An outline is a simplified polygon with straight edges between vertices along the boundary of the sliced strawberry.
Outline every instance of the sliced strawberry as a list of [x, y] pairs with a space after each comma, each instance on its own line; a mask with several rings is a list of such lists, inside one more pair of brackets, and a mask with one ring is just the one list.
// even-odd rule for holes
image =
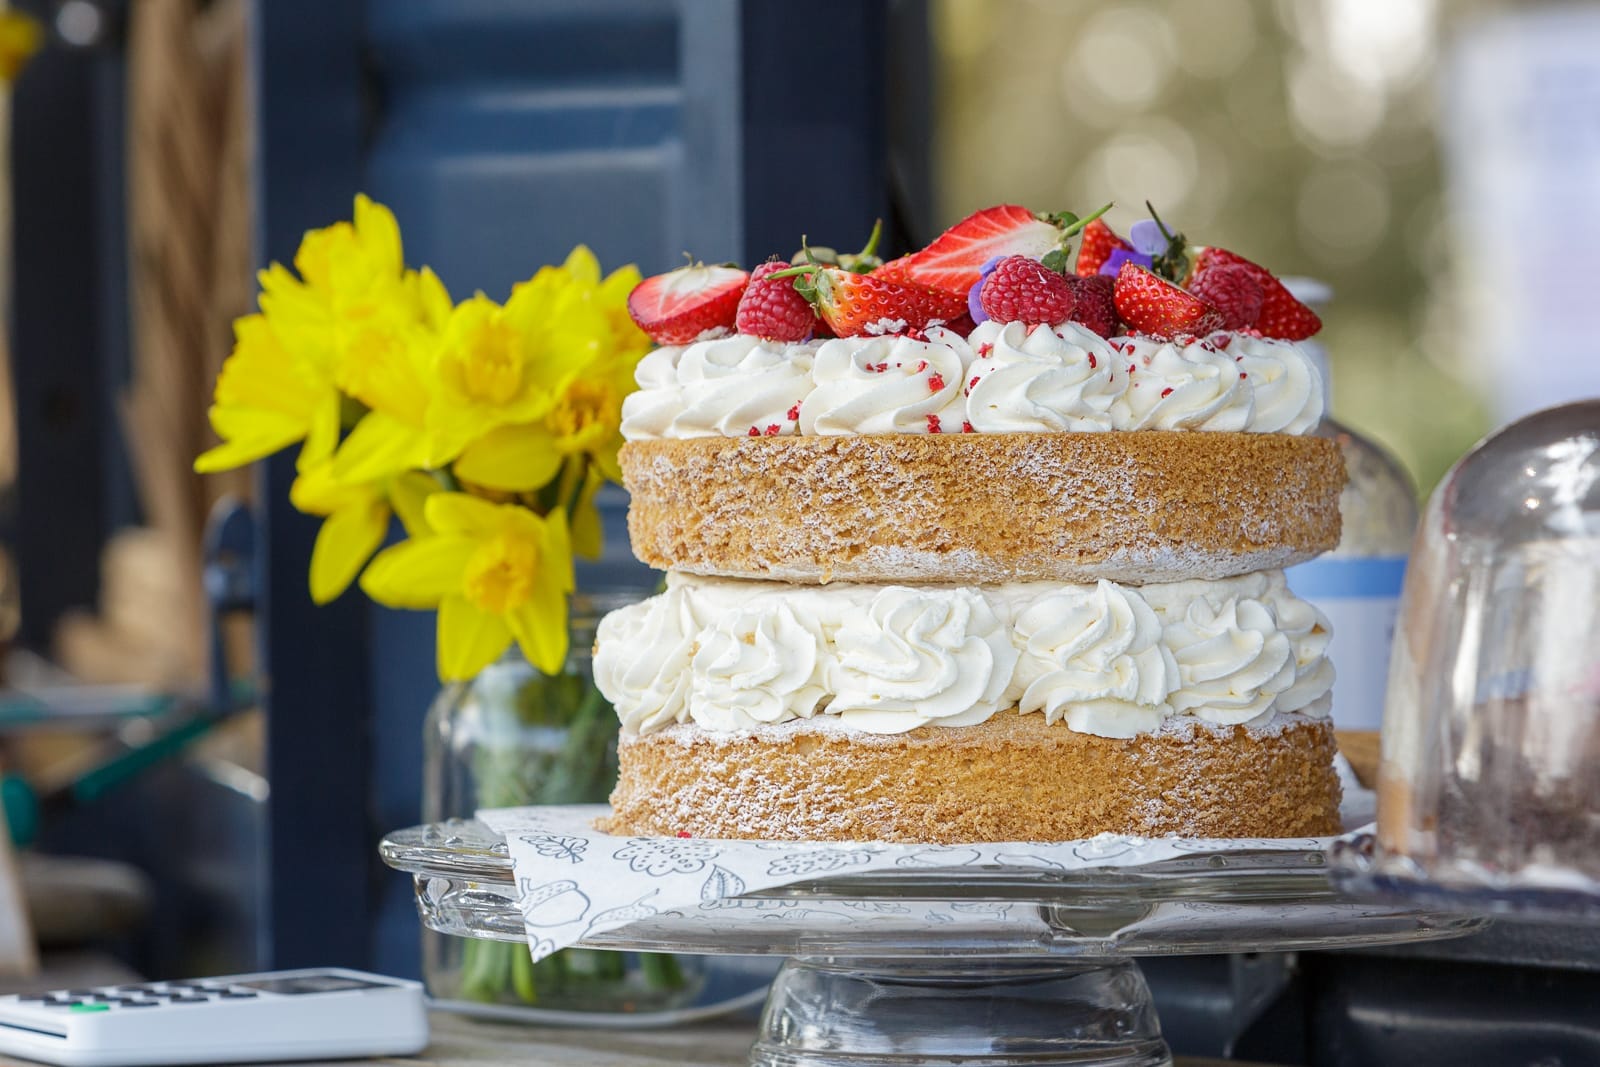
[[1256, 326], [1262, 309], [1264, 295], [1261, 286], [1247, 267], [1241, 264], [1212, 263], [1196, 271], [1187, 286], [1189, 291], [1217, 308], [1223, 315], [1223, 330], [1237, 330]]
[[1184, 334], [1202, 336], [1221, 328], [1222, 314], [1204, 300], [1133, 262], [1125, 262], [1117, 276], [1114, 288], [1114, 303], [1119, 317], [1139, 332], [1161, 338], [1170, 338]]
[[787, 264], [773, 261], [757, 266], [737, 306], [736, 327], [739, 333], [761, 337], [765, 339], [790, 342], [802, 341], [813, 335], [819, 318], [809, 302], [795, 290], [794, 277], [770, 278], [773, 273], [789, 269]]
[[1294, 341], [1307, 339], [1320, 330], [1322, 322], [1316, 313], [1296, 299], [1270, 271], [1228, 250], [1213, 247], [1200, 250], [1196, 260], [1196, 275], [1216, 266], [1237, 266], [1245, 269], [1262, 290], [1262, 306], [1253, 326], [1265, 336]]
[[695, 264], [644, 279], [630, 292], [627, 303], [630, 315], [643, 331], [660, 345], [687, 344], [708, 333], [732, 330], [740, 300], [749, 278], [748, 272], [730, 267]]
[[966, 313], [966, 296], [887, 281], [876, 274], [857, 274], [838, 267], [817, 266], [807, 271], [808, 278], [795, 286], [812, 301], [825, 324], [839, 337], [882, 334], [894, 334], [925, 330], [932, 325], [954, 321]]
[[1096, 275], [1110, 257], [1112, 252], [1119, 248], [1130, 252], [1134, 250], [1132, 245], [1114, 232], [1104, 221], [1097, 219], [1084, 226], [1075, 272], [1080, 276]]
[[978, 282], [981, 266], [991, 258], [1018, 255], [1039, 259], [1061, 246], [1066, 235], [1058, 223], [1018, 205], [999, 205], [978, 211], [952, 226], [923, 249], [884, 264], [873, 273], [887, 281], [965, 295]]

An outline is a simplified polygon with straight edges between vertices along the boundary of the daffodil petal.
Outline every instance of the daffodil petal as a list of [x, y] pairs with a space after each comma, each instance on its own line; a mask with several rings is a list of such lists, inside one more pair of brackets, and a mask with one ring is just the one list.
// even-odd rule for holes
[[466, 537], [434, 536], [408, 540], [383, 550], [371, 562], [361, 577], [360, 587], [374, 600], [388, 607], [419, 610], [435, 607], [443, 599], [460, 593], [464, 569], [476, 548], [476, 542]]
[[356, 501], [333, 512], [322, 524], [314, 545], [310, 563], [310, 591], [315, 604], [328, 604], [346, 590], [367, 561], [382, 543], [388, 529], [390, 512], [387, 504], [380, 499]]
[[271, 455], [292, 443], [294, 438], [285, 441], [269, 437], [265, 438], [239, 438], [226, 441], [200, 455], [194, 462], [194, 470], [198, 473], [207, 474], [236, 469]]
[[358, 194], [355, 199], [353, 221], [359, 239], [382, 268], [394, 275], [398, 275], [403, 266], [403, 255], [400, 230], [392, 211], [384, 205], [373, 200], [364, 194]]
[[342, 481], [351, 482], [375, 481], [404, 470], [421, 466], [423, 449], [416, 429], [382, 412], [373, 411], [364, 415], [340, 447], [334, 458], [334, 476]]
[[417, 276], [418, 295], [424, 323], [432, 330], [439, 331], [444, 329], [454, 305], [444, 284], [430, 268], [424, 266]]
[[513, 634], [504, 618], [480, 610], [464, 597], [458, 595], [447, 597], [440, 603], [437, 630], [437, 666], [441, 679], [450, 681], [470, 679], [496, 660], [510, 644]]
[[580, 244], [573, 248], [563, 264], [563, 268], [580, 284], [591, 287], [599, 284], [601, 276], [599, 263], [593, 252], [586, 245]]
[[499, 530], [507, 521], [499, 506], [465, 493], [439, 493], [431, 496], [425, 501], [424, 511], [428, 524], [441, 534], [488, 534]]
[[567, 620], [567, 601], [564, 594], [553, 592], [553, 584], [541, 582], [535, 591], [533, 599], [512, 610], [505, 619], [520, 648], [531, 663], [546, 674], [555, 674], [561, 670], [567, 659], [569, 640]]
[[406, 471], [395, 477], [389, 485], [389, 501], [410, 537], [416, 538], [430, 535], [434, 532], [425, 515], [425, 505], [427, 498], [443, 490], [438, 480], [428, 473], [420, 471]]
[[499, 428], [467, 445], [453, 465], [454, 473], [464, 481], [492, 489], [511, 492], [531, 491], [543, 487], [555, 476], [562, 463], [562, 454], [557, 451], [549, 434], [533, 426], [520, 425]]

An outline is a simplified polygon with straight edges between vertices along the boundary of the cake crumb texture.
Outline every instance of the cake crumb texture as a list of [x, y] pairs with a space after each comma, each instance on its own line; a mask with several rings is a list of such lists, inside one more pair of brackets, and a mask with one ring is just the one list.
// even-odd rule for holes
[[926, 727], [900, 735], [865, 735], [800, 721], [746, 733], [714, 734], [690, 725], [621, 740], [621, 777], [611, 799], [614, 814], [601, 828], [615, 834], [745, 839], [944, 843], [1083, 839], [1102, 833], [1230, 838], [1320, 836], [1339, 833], [1340, 786], [1333, 765], [1335, 741], [1331, 722], [1279, 714], [1263, 728], [1213, 726], [1194, 720], [1130, 739], [1105, 738], [1046, 724], [1042, 716], [1003, 711], [971, 727]]
[[1292, 565], [1337, 546], [1340, 533], [1338, 500], [1346, 475], [1336, 442], [1316, 437], [1250, 433], [1141, 431], [1134, 432], [713, 438], [629, 442], [620, 452], [625, 484], [632, 496], [628, 521], [635, 554], [653, 568], [808, 584], [832, 581], [986, 584], [1019, 581], [1116, 581], [1134, 584], [1217, 578]]

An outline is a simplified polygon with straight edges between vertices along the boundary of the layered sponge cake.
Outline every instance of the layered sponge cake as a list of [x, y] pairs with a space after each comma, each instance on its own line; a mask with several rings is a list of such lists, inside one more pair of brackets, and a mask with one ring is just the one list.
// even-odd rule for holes
[[[666, 592], [604, 619], [595, 646], [595, 680], [621, 717], [620, 774], [608, 828], [617, 833], [749, 838], [941, 842], [1074, 839], [1106, 832], [1224, 837], [1321, 835], [1338, 829], [1326, 619], [1287, 588], [1280, 570], [1337, 544], [1343, 467], [1335, 444], [1310, 434], [1323, 414], [1321, 377], [1290, 337], [1307, 322], [1270, 275], [1236, 256], [1201, 252], [1181, 284], [1155, 270], [1173, 258], [1144, 255], [1095, 223], [1068, 274], [1060, 250], [1083, 226], [1000, 207], [967, 219], [920, 253], [888, 263], [769, 265], [746, 277], [668, 275], [645, 281], [635, 316], [664, 343], [644, 360], [624, 409], [622, 462], [635, 553], [668, 573]], [[662, 278], [688, 310], [649, 289]]]

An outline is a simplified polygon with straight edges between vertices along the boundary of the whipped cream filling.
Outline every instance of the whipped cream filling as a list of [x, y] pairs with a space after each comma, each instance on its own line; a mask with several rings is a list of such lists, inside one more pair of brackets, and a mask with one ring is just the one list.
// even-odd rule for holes
[[1311, 360], [1294, 343], [1230, 332], [1166, 341], [1145, 337], [1102, 338], [1075, 323], [1041, 326], [988, 321], [967, 337], [941, 326], [927, 330], [926, 339], [889, 335], [837, 338], [818, 343], [782, 344], [740, 334], [655, 350], [641, 361], [636, 376], [640, 388], [624, 401], [622, 431], [628, 440], [690, 437], [985, 432], [1085, 432], [1152, 429], [1307, 434], [1325, 413], [1322, 380]]
[[669, 574], [667, 592], [605, 616], [597, 632], [594, 678], [630, 734], [650, 733], [683, 722], [722, 733], [822, 715], [865, 733], [894, 734], [925, 726], [972, 726], [1007, 708], [1082, 732], [1121, 739], [1155, 731], [1175, 715], [1219, 725], [1262, 725], [1278, 712], [1327, 716], [1334, 670], [1326, 657], [1330, 626], [1315, 607], [1290, 593], [1280, 570], [1227, 579], [1151, 585], [1020, 583], [992, 587], [835, 585], [812, 587]]

